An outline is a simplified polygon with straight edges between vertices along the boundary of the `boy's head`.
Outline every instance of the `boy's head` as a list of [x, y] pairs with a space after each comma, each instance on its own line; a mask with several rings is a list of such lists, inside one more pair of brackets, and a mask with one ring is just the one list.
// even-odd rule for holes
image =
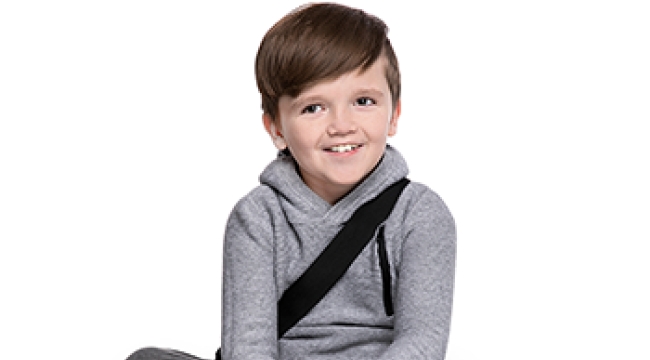
[[281, 96], [286, 95], [295, 97], [308, 87], [322, 80], [330, 80], [357, 69], [367, 70], [381, 55], [385, 56], [387, 63], [385, 74], [391, 93], [394, 107], [400, 98], [401, 83], [397, 59], [387, 35], [388, 28], [382, 20], [363, 11], [332, 3], [316, 3], [300, 7], [284, 17], [269, 30], [262, 41], [258, 51], [255, 66], [257, 86], [261, 94], [263, 111], [274, 120], [278, 117], [278, 103]]
[[330, 3], [308, 5], [288, 14], [270, 29], [262, 41], [256, 61], [256, 77], [262, 100], [264, 124], [278, 149], [289, 149], [297, 164], [303, 181], [320, 197], [333, 204], [350, 190], [375, 168], [385, 151], [387, 137], [395, 134], [401, 109], [400, 94], [400, 76], [396, 57], [387, 36], [387, 28], [383, 21], [360, 10]]

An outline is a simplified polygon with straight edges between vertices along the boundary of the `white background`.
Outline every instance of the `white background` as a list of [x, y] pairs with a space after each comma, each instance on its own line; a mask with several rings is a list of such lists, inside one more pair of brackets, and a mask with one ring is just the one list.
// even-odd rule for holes
[[[234, 203], [257, 184], [257, 175], [276, 153], [262, 126], [252, 64], [260, 39], [273, 23], [301, 2], [297, 1], [237, 2], [221, 5], [216, 1], [3, 1], [0, 6], [0, 359], [119, 360], [138, 347], [150, 345], [178, 348], [208, 359], [219, 345], [221, 248], [224, 223]], [[648, 165], [650, 106], [650, 16], [644, 1], [498, 1], [434, 2], [424, 7], [405, 1], [348, 1], [386, 20], [403, 71], [403, 110], [399, 132], [391, 142], [408, 158], [412, 179], [426, 183], [443, 197], [458, 221], [458, 262], [454, 313], [447, 359], [649, 359], [648, 255], [650, 202]]]

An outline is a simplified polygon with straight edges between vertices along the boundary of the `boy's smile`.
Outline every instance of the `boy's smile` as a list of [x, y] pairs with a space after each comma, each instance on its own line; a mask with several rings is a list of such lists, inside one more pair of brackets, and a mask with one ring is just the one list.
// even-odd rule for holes
[[394, 109], [391, 93], [385, 76], [386, 60], [382, 55], [375, 63], [364, 72], [354, 71], [343, 75], [333, 80], [324, 80], [308, 88], [296, 97], [282, 96], [278, 104], [278, 117], [275, 121], [265, 114], [263, 123], [279, 149], [288, 147], [297, 163], [304, 182], [317, 194], [325, 200], [332, 204], [346, 194], [376, 166], [384, 153], [387, 137], [395, 134], [400, 113], [400, 103], [398, 99]]

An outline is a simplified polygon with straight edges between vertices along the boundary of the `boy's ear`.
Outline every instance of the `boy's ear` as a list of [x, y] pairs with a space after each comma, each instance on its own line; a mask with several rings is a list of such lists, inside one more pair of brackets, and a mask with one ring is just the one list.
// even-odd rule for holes
[[270, 115], [265, 113], [262, 117], [263, 117], [263, 121], [265, 128], [267, 132], [271, 137], [274, 144], [278, 150], [283, 150], [287, 148], [287, 145], [282, 135], [281, 129], [277, 126], [275, 121], [272, 119]]
[[399, 118], [401, 114], [401, 99], [398, 99], [393, 110], [393, 112], [391, 118], [389, 122], [388, 136], [394, 136], [397, 132], [397, 127]]

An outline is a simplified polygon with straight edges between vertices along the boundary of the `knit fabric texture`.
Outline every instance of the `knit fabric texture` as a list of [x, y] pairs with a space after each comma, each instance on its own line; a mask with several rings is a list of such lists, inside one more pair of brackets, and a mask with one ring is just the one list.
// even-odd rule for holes
[[322, 300], [294, 327], [280, 340], [277, 336], [277, 302], [284, 291], [304, 272], [360, 205], [375, 197], [387, 187], [409, 174], [406, 162], [395, 148], [387, 146], [384, 156], [375, 169], [348, 194], [332, 206], [308, 188], [301, 178], [291, 157], [283, 154], [269, 164], [260, 177], [260, 184], [236, 204], [228, 221], [224, 240], [223, 265], [222, 354], [224, 360], [288, 360], [379, 359], [444, 360], [450, 330], [456, 253], [456, 233], [454, 221], [447, 207], [437, 194], [423, 184], [411, 182], [405, 189], [384, 225], [385, 250], [388, 256], [394, 312], [391, 317], [386, 314], [383, 297], [383, 284], [377, 241], [371, 240], [346, 273]]

